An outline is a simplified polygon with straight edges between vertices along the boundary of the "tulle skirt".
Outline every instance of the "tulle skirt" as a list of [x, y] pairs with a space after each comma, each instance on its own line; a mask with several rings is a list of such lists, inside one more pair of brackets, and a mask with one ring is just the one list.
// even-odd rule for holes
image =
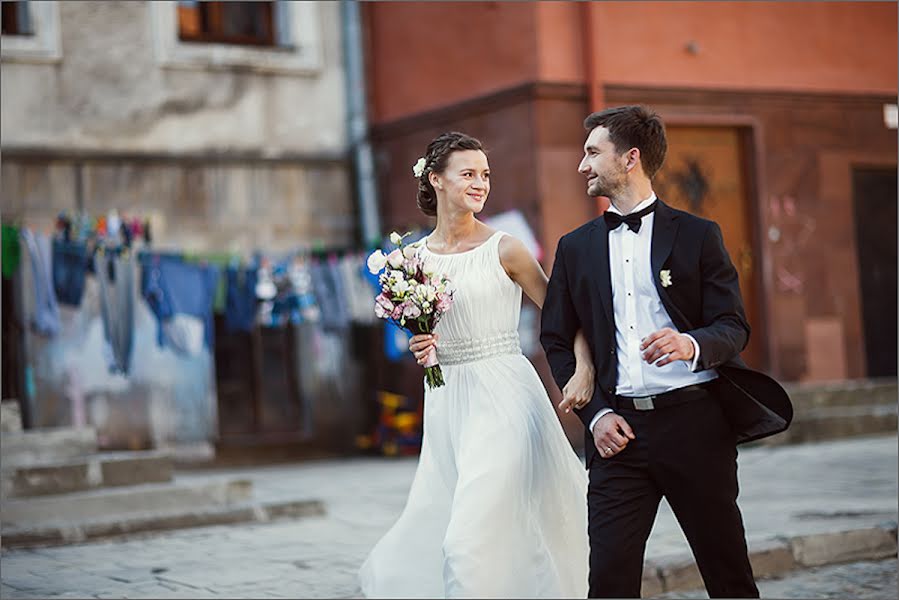
[[521, 354], [501, 356], [460, 365], [442, 365], [447, 385], [425, 393], [424, 434], [421, 455], [407, 503], [399, 519], [374, 548], [360, 570], [362, 592], [369, 598], [459, 597], [586, 598], [587, 592], [588, 552], [585, 469], [568, 442], [537, 373], [527, 359]]

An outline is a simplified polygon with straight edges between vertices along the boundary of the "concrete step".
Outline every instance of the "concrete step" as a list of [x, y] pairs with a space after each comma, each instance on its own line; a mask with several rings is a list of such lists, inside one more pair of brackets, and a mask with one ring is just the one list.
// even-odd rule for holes
[[172, 480], [173, 462], [169, 453], [155, 451], [126, 451], [101, 453], [74, 459], [33, 466], [6, 467], [5, 462], [0, 473], [0, 497], [5, 498], [34, 496], [82, 491], [97, 488], [167, 482]]
[[252, 495], [252, 481], [237, 479], [217, 481], [201, 484], [165, 483], [154, 483], [116, 488], [103, 488], [95, 490], [47, 496], [5, 500], [0, 508], [0, 522], [4, 527], [16, 527], [45, 525], [66, 526], [72, 523], [95, 520], [118, 519], [142, 513], [200, 510], [217, 507], [223, 507], [249, 501]]
[[785, 386], [790, 396], [797, 414], [803, 413], [805, 410], [836, 406], [881, 405], [896, 405], [899, 400], [899, 383], [895, 378], [889, 379], [852, 380], [827, 383], [805, 384], [794, 384]]
[[325, 512], [323, 503], [315, 498], [263, 504], [241, 503], [235, 505], [175, 511], [147, 512], [118, 517], [108, 517], [64, 524], [58, 523], [4, 527], [2, 531], [2, 544], [3, 548], [45, 546], [81, 543], [86, 541], [133, 534], [157, 532], [196, 527], [256, 522], [261, 523], [279, 519], [295, 519], [312, 516], [323, 516]]
[[0, 432], [17, 432], [22, 430], [22, 423], [20, 407], [18, 401], [14, 399], [4, 399], [0, 404]]
[[797, 412], [789, 429], [783, 433], [761, 440], [762, 444], [771, 445], [825, 441], [853, 437], [897, 432], [897, 404], [869, 404], [853, 406], [828, 406], [817, 408], [809, 408]]
[[96, 453], [98, 448], [96, 431], [92, 428], [47, 428], [45, 429], [33, 429], [16, 432], [5, 432], [0, 435], [0, 456], [4, 468], [17, 466], [40, 465]]

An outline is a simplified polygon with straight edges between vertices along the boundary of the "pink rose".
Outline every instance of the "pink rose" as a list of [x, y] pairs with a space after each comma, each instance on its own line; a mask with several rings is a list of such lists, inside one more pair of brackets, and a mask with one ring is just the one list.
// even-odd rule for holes
[[403, 315], [408, 318], [418, 318], [421, 314], [421, 309], [417, 305], [410, 303], [406, 303], [403, 311]]
[[377, 303], [376, 303], [374, 307], [374, 311], [377, 318], [383, 319], [388, 317], [388, 313], [385, 311], [384, 307]]
[[382, 293], [377, 296], [375, 300], [378, 305], [379, 305], [388, 312], [393, 312], [394, 306], [390, 299]]
[[447, 294], [437, 293], [437, 301], [436, 308], [438, 312], [443, 313], [449, 310], [452, 304], [453, 299], [451, 295]]

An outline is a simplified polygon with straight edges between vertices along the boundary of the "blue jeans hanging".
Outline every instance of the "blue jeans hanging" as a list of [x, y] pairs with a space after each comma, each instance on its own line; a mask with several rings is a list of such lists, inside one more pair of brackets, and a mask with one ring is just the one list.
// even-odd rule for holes
[[58, 301], [64, 304], [75, 306], [79, 306], [83, 296], [89, 257], [86, 244], [77, 242], [69, 242], [59, 239], [53, 239], [53, 257], [52, 266], [54, 287]]

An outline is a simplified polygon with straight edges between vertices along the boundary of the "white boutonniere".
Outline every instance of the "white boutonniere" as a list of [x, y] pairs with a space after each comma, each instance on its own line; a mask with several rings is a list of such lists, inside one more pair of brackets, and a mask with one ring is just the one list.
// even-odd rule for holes
[[662, 286], [666, 288], [673, 284], [670, 270], [661, 270], [659, 276], [660, 274], [660, 282]]

